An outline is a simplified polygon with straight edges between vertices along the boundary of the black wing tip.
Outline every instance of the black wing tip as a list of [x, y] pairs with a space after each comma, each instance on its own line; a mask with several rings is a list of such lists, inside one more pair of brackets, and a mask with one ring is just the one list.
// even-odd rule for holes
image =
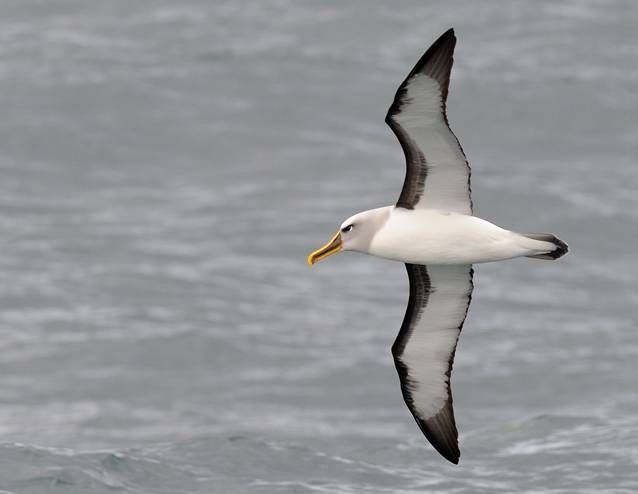
[[450, 462], [454, 464], [458, 464], [460, 457], [460, 451], [458, 445], [456, 441], [452, 442], [443, 442], [437, 437], [432, 434], [425, 433], [426, 437], [430, 443], [439, 454], [443, 457]]
[[452, 463], [456, 465], [460, 462], [460, 451], [458, 446], [452, 449], [448, 448], [436, 448], [437, 452], [438, 452], [447, 460]]
[[453, 28], [450, 28], [441, 35], [434, 41], [414, 67], [408, 78], [417, 73], [421, 72], [426, 64], [432, 59], [440, 57], [451, 59], [453, 54], [457, 39]]
[[400, 99], [405, 90], [406, 85], [411, 78], [415, 75], [423, 72], [427, 73], [436, 80], [440, 84], [443, 95], [443, 100], [446, 101], [450, 74], [453, 61], [453, 55], [456, 43], [456, 39], [454, 28], [450, 28], [435, 40], [421, 57], [397, 90], [395, 98], [386, 115], [385, 122], [392, 127], [393, 126], [392, 117], [400, 111], [401, 104]]
[[437, 450], [446, 460], [455, 465], [458, 465], [460, 460], [460, 453], [458, 450], [454, 451], [447, 451]]
[[431, 46], [431, 48], [437, 47], [438, 48], [443, 45], [451, 44], [455, 44], [457, 40], [454, 29], [455, 28], [451, 27], [438, 37]]
[[437, 452], [447, 460], [454, 464], [458, 464], [460, 457], [460, 450], [458, 446], [458, 435], [453, 416], [451, 414], [451, 421], [444, 421], [448, 423], [442, 423], [440, 416], [435, 416], [434, 420], [430, 419], [427, 420], [417, 419], [417, 423], [427, 439]]
[[448, 49], [454, 49], [457, 38], [456, 39], [454, 28], [451, 27], [437, 38], [430, 46], [424, 55], [423, 59], [427, 55], [432, 56], [441, 50]]
[[433, 448], [444, 458], [448, 461], [454, 464], [458, 464], [460, 457], [460, 451], [455, 433], [454, 441], [446, 440], [446, 438], [442, 437], [438, 434], [433, 433], [422, 421], [417, 419], [417, 422], [424, 435]]

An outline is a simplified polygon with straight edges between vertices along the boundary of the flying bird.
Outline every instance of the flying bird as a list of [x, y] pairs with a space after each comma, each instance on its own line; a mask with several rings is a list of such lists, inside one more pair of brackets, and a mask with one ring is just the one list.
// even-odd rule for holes
[[418, 426], [432, 446], [445, 458], [455, 464], [459, 461], [458, 435], [453, 411], [450, 379], [457, 342], [467, 314], [473, 288], [473, 264], [522, 257], [551, 260], [557, 259], [567, 253], [569, 246], [552, 234], [544, 233], [521, 234], [500, 227], [473, 215], [470, 181], [470, 166], [457, 138], [449, 127], [446, 111], [446, 104], [456, 38], [453, 29], [449, 29], [435, 41], [420, 59], [399, 87], [385, 120], [398, 139], [405, 155], [406, 171], [403, 187], [396, 204], [358, 213], [344, 221], [328, 243], [310, 254], [306, 260], [311, 265], [339, 251], [356, 251], [405, 263], [410, 287], [407, 310], [392, 349], [403, 397]]

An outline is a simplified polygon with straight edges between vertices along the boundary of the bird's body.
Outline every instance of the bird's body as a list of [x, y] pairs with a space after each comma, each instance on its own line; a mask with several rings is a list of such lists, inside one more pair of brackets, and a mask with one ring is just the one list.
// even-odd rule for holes
[[378, 227], [364, 248], [356, 248], [352, 249], [380, 257], [414, 264], [437, 265], [472, 264], [504, 260], [518, 257], [539, 255], [553, 251], [555, 247], [554, 243], [534, 239], [499, 227], [478, 217], [443, 210], [417, 209], [412, 210], [390, 206], [366, 211], [346, 220], [346, 224], [364, 220], [372, 221]]
[[396, 204], [359, 213], [347, 219], [328, 243], [308, 256], [311, 265], [334, 253], [345, 250], [357, 251], [405, 263], [410, 286], [407, 311], [392, 350], [404, 400], [422, 432], [439, 453], [453, 463], [458, 463], [460, 454], [453, 409], [450, 379], [457, 342], [469, 307], [473, 286], [473, 264], [523, 257], [552, 260], [567, 253], [567, 245], [552, 234], [520, 234], [500, 227], [473, 215], [469, 164], [456, 137], [449, 128], [446, 112], [446, 104], [456, 39], [451, 28], [429, 48], [399, 87], [385, 120], [400, 142], [406, 161], [406, 174], [402, 191]]

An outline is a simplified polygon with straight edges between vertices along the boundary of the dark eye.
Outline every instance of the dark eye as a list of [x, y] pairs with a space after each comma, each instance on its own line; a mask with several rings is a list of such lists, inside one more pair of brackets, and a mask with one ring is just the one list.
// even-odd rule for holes
[[352, 230], [354, 226], [355, 225], [351, 224], [346, 226], [341, 229], [341, 232], [346, 233]]

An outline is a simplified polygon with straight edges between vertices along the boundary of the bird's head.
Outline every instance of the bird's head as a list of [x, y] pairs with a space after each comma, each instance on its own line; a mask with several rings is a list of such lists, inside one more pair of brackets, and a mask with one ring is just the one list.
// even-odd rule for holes
[[351, 251], [368, 252], [371, 243], [374, 236], [383, 225], [389, 216], [389, 208], [380, 208], [359, 213], [345, 220], [330, 240], [325, 245], [309, 254], [307, 258], [307, 263], [311, 266], [323, 259], [335, 253], [343, 251]]

